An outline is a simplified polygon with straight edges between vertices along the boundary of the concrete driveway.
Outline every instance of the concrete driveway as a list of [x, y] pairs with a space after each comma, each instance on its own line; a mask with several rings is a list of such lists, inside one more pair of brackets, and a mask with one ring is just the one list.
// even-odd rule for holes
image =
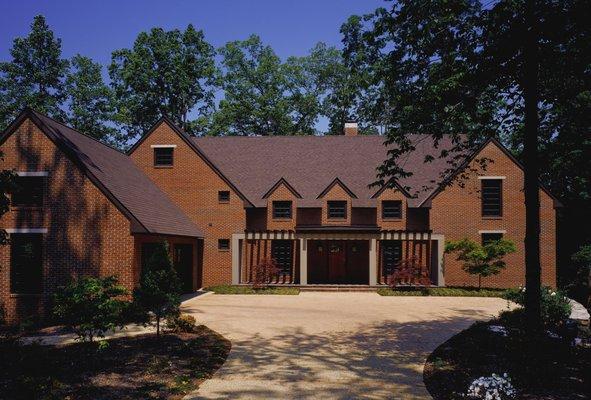
[[183, 311], [194, 315], [197, 320], [230, 339], [233, 346], [228, 359], [212, 379], [204, 382], [198, 391], [186, 398], [196, 399], [431, 399], [422, 382], [423, 364], [431, 351], [454, 334], [468, 327], [476, 320], [488, 320], [506, 307], [506, 301], [493, 298], [413, 297], [383, 297], [373, 293], [335, 292], [326, 293], [305, 292], [297, 296], [255, 295], [203, 295], [183, 302]]

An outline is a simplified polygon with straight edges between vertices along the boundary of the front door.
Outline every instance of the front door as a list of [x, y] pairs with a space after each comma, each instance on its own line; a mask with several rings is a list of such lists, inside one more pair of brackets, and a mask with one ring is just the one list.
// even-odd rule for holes
[[193, 248], [192, 244], [174, 244], [174, 267], [181, 284], [182, 293], [188, 293], [193, 292]]
[[329, 283], [333, 283], [335, 284], [342, 283], [346, 283], [347, 277], [346, 262], [345, 241], [330, 241], [328, 244], [328, 275]]

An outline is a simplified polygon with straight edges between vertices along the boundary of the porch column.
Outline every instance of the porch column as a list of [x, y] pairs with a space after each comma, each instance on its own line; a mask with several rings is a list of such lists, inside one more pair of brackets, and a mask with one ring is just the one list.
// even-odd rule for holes
[[240, 283], [240, 274], [241, 252], [241, 247], [240, 240], [245, 238], [245, 234], [233, 234], [232, 237], [231, 247], [232, 261], [232, 284], [236, 285]]
[[370, 239], [369, 254], [369, 286], [373, 286], [377, 285], [377, 250], [376, 252], [377, 244], [377, 239], [373, 238]]
[[444, 271], [444, 248], [445, 240], [444, 235], [438, 234], [434, 234], [431, 238], [436, 244], [436, 249], [434, 248], [431, 249], [432, 253], [432, 260], [435, 261], [436, 269], [437, 272], [436, 277], [437, 278], [436, 285], [439, 286], [445, 286]]
[[303, 238], [300, 239], [300, 255], [299, 253], [300, 259], [300, 285], [307, 285], [307, 239]]

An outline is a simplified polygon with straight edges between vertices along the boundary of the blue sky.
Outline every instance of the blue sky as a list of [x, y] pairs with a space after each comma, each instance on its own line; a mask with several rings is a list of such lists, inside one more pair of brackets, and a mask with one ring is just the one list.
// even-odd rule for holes
[[[285, 58], [291, 55], [303, 55], [319, 41], [339, 46], [341, 38], [339, 31], [340, 26], [350, 15], [368, 13], [381, 6], [389, 6], [384, 0], [315, 0], [283, 1], [279, 0], [239, 1], [219, 0], [215, 1], [179, 0], [168, 1], [124, 0], [69, 1], [61, 0], [13, 1], [5, 0], [0, 3], [0, 60], [6, 61], [10, 59], [9, 50], [15, 37], [27, 35], [34, 14], [43, 14], [56, 35], [62, 39], [63, 56], [68, 58], [77, 53], [88, 56], [106, 66], [110, 61], [111, 52], [116, 49], [130, 47], [138, 33], [157, 26], [167, 29], [184, 28], [190, 23], [204, 31], [207, 40], [217, 48], [229, 41], [247, 38], [252, 33], [258, 34], [264, 42], [271, 45], [280, 57]], [[321, 121], [319, 128], [324, 128], [325, 121]]]

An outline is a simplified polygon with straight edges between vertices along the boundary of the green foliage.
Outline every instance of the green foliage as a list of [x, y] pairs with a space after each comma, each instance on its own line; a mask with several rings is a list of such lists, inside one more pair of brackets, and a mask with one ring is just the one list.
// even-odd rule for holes
[[162, 242], [155, 248], [153, 253], [141, 274], [139, 287], [134, 290], [134, 302], [146, 313], [152, 313], [156, 319], [157, 334], [160, 335], [160, 322], [164, 318], [177, 316], [179, 314], [180, 298], [180, 283], [169, 256], [169, 247], [166, 242]]
[[[540, 295], [542, 321], [545, 327], [551, 329], [555, 329], [563, 325], [569, 317], [572, 309], [568, 299], [562, 291], [553, 289], [549, 287], [545, 287], [541, 289], [541, 297]], [[514, 289], [508, 290], [504, 297], [508, 300], [512, 301], [525, 308], [526, 292], [525, 288]], [[519, 320], [522, 325], [523, 320], [515, 316], [507, 315], [500, 318], [502, 319], [515, 321]], [[522, 315], [518, 310], [517, 315]]]
[[[10, 199], [8, 195], [15, 187], [15, 179], [16, 175], [14, 171], [5, 169], [0, 171], [0, 217], [6, 213], [10, 210]], [[0, 246], [5, 245], [9, 243], [9, 238], [7, 233], [4, 229], [0, 229]], [[0, 152], [0, 161], [3, 161], [3, 154], [4, 153]]]
[[574, 284], [572, 284], [572, 290], [582, 302], [591, 305], [591, 245], [585, 245], [580, 247], [580, 249], [572, 255], [571, 259], [576, 269], [576, 278]]
[[192, 315], [186, 314], [181, 314], [167, 320], [167, 328], [176, 333], [183, 332], [187, 333], [191, 333], [195, 331], [196, 325], [196, 319]]
[[102, 278], [84, 277], [68, 285], [55, 294], [53, 314], [64, 324], [74, 330], [80, 340], [91, 342], [97, 337], [104, 337], [104, 333], [109, 330], [123, 325], [121, 317], [125, 308], [128, 303], [120, 298], [128, 294], [127, 290], [119, 285], [116, 277], [112, 276]]
[[512, 241], [503, 239], [490, 242], [484, 245], [479, 244], [466, 238], [456, 241], [445, 242], [445, 253], [457, 253], [457, 260], [463, 262], [463, 270], [470, 274], [479, 275], [479, 287], [481, 287], [481, 278], [498, 274], [507, 266], [503, 258], [505, 255], [516, 251], [516, 247]]
[[249, 286], [225, 285], [220, 285], [207, 288], [208, 291], [212, 291], [216, 294], [261, 294], [284, 295], [298, 295], [300, 291], [299, 288], [291, 287], [268, 287], [260, 289], [255, 289]]
[[[213, 105], [216, 68], [214, 61], [214, 48], [205, 40], [203, 32], [189, 24], [185, 31], [176, 30], [166, 31], [161, 28], [154, 28], [148, 32], [143, 32], [138, 35], [131, 49], [121, 49], [113, 52], [109, 72], [117, 101], [117, 121], [121, 123], [129, 133], [129, 140], [147, 132], [164, 114], [185, 130], [194, 133], [200, 132], [211, 111]], [[188, 119], [194, 112], [199, 116], [194, 120]]]
[[61, 40], [56, 38], [42, 15], [36, 15], [31, 25], [31, 30], [27, 36], [14, 39], [12, 48], [10, 49], [11, 61], [0, 63], [0, 129], [4, 129], [11, 120], [15, 118], [25, 106], [29, 106], [40, 112], [59, 119], [64, 119], [64, 113], [60, 107], [65, 98], [64, 87], [65, 76], [68, 68], [68, 61], [61, 58]]
[[382, 296], [440, 296], [444, 297], [448, 296], [453, 297], [504, 297], [505, 293], [505, 289], [479, 288], [457, 287], [431, 287], [418, 290], [414, 289], [407, 290], [386, 288], [378, 288], [377, 293]]
[[68, 108], [67, 117], [68, 123], [76, 129], [103, 142], [114, 145], [122, 145], [122, 139], [118, 131], [113, 125], [115, 114], [113, 95], [109, 87], [104, 84], [101, 72], [101, 65], [84, 56], [76, 55], [70, 60], [71, 68], [67, 76], [65, 87], [68, 98]]

